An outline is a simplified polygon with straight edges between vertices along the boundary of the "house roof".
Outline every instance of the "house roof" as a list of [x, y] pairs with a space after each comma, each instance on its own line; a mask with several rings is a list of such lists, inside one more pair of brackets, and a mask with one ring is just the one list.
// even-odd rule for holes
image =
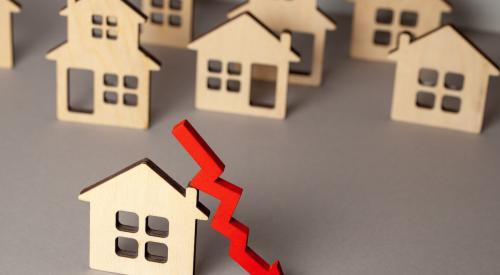
[[[419, 4], [421, 4], [425, 2], [434, 3], [438, 5], [437, 8], [444, 12], [449, 12], [453, 9], [452, 8], [451, 4], [446, 0], [412, 0], [415, 2]], [[396, 4], [400, 4], [403, 2], [400, 0], [347, 0], [348, 2], [359, 3], [376, 3], [378, 2], [386, 4], [389, 3], [389, 4], [392, 2]], [[408, 2], [412, 2], [410, 1], [405, 1]]]
[[15, 1], [13, 0], [0, 0], [0, 6], [4, 5], [5, 6], [6, 6], [8, 12], [15, 13], [16, 13], [20, 12], [21, 8], [21, 5]]
[[[150, 169], [163, 179], [167, 184], [181, 195], [185, 197], [187, 196], [185, 189], [149, 159], [145, 158], [121, 170], [116, 173], [101, 180], [96, 183], [89, 186], [83, 189], [80, 193], [80, 200], [82, 197], [92, 193], [93, 192], [98, 192], [100, 188], [99, 187], [104, 185], [111, 180], [121, 175], [126, 173], [131, 170], [142, 165], [146, 165]], [[209, 217], [210, 211], [204, 205], [197, 201], [197, 205], [198, 217], [200, 218]]]
[[[389, 59], [393, 60], [397, 60], [402, 56], [408, 53], [424, 48], [422, 51], [429, 48], [434, 49], [438, 49], [440, 45], [446, 47], [446, 53], [456, 51], [460, 51], [462, 56], [466, 50], [467, 51], [476, 58], [480, 59], [487, 64], [490, 74], [496, 76], [500, 75], [500, 71], [497, 65], [472, 42], [464, 36], [452, 25], [447, 25], [430, 32], [422, 36], [415, 40], [411, 41], [410, 35], [406, 33], [400, 34], [408, 38], [401, 37], [400, 42], [404, 39], [408, 39], [408, 45], [404, 46], [400, 45], [389, 54]], [[445, 46], [442, 41], [447, 41]]]
[[[131, 19], [136, 20], [140, 23], [145, 23], [148, 17], [145, 15], [138, 9], [127, 1], [125, 0], [105, 0], [111, 2], [116, 2], [117, 6], [112, 8], [119, 9], [127, 14], [128, 18]], [[90, 1], [97, 4], [97, 3], [102, 4], [103, 0], [67, 0], [68, 4], [63, 7], [60, 12], [60, 15], [67, 16], [69, 11], [72, 6], [77, 9], [82, 6], [88, 1]], [[105, 5], [103, 6], [111, 8], [111, 5]]]
[[[297, 62], [301, 60], [298, 53], [292, 49], [283, 50], [283, 41], [260, 21], [249, 13], [244, 13], [236, 17], [227, 21], [213, 30], [192, 41], [188, 46], [189, 49], [196, 50], [201, 50], [206, 47], [210, 47], [216, 44], [218, 49], [225, 46], [229, 46], [233, 48], [241, 48], [246, 47], [256, 51], [266, 51], [279, 52], [283, 53], [284, 57], [291, 62]], [[225, 45], [222, 43], [226, 43], [231, 40], [231, 45]]]
[[[315, 0], [276, 1], [262, 0], [249, 0], [234, 8], [228, 14], [228, 18], [233, 18], [243, 13], [248, 12], [252, 13], [266, 24], [268, 24], [266, 18], [272, 16], [273, 20], [282, 15], [288, 18], [293, 18], [293, 20], [287, 20], [285, 24], [287, 28], [294, 28], [290, 25], [303, 26], [309, 25], [309, 28], [320, 28], [326, 30], [336, 30], [336, 23], [323, 12], [317, 5]], [[261, 11], [268, 16], [261, 16], [259, 11]], [[279, 13], [270, 12], [270, 10], [275, 10]]]

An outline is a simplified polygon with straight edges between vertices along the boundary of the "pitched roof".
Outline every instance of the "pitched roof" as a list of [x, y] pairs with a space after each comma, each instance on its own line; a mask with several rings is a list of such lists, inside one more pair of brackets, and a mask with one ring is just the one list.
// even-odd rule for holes
[[[449, 12], [453, 9], [452, 8], [451, 4], [446, 0], [412, 0], [419, 4], [421, 4], [426, 1], [430, 3], [435, 2], [438, 6], [438, 8], [444, 12]], [[346, 1], [356, 3], [360, 3], [367, 2], [365, 3], [371, 2], [369, 3], [378, 2], [382, 2], [386, 3], [391, 1], [391, 0], [348, 0]], [[399, 0], [392, 0], [393, 1], [392, 2], [400, 4], [403, 1]]]
[[2, 4], [5, 5], [7, 7], [7, 11], [11, 12], [12, 13], [16, 13], [20, 12], [21, 8], [21, 5], [14, 0], [0, 0], [0, 7]]
[[[400, 56], [404, 55], [406, 53], [425, 47], [422, 51], [429, 48], [433, 49], [437, 49], [443, 44], [442, 41], [446, 41], [446, 52], [453, 52], [453, 49], [464, 49], [470, 51], [472, 55], [480, 59], [488, 65], [491, 75], [500, 75], [500, 71], [497, 65], [472, 42], [464, 36], [452, 25], [447, 25], [432, 31], [410, 42], [410, 34], [405, 33], [401, 34], [400, 41], [407, 39], [409, 44], [405, 46], [400, 45], [389, 54], [389, 59], [394, 60], [398, 60]], [[455, 45], [452, 47], [449, 45]]]
[[[68, 4], [63, 7], [60, 12], [60, 15], [67, 16], [70, 8], [78, 8], [88, 1], [93, 1], [100, 4], [105, 1], [111, 2], [115, 1], [118, 6], [116, 7], [126, 12], [130, 19], [134, 19], [141, 23], [145, 23], [148, 17], [141, 12], [141, 11], [131, 4], [126, 0], [67, 0]], [[107, 7], [110, 5], [104, 5]]]

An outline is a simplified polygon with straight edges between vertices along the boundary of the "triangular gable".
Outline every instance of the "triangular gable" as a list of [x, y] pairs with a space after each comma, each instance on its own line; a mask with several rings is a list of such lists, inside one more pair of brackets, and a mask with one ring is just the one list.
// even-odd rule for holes
[[[198, 38], [189, 44], [188, 48], [194, 50], [202, 50], [222, 43], [231, 41], [231, 47], [237, 48], [240, 47], [246, 47], [250, 45], [257, 51], [271, 51], [281, 53], [283, 53], [284, 57], [291, 62], [296, 62], [300, 61], [299, 55], [292, 49], [288, 49], [284, 51], [279, 37], [276, 35], [257, 19], [249, 13], [244, 13], [237, 17], [226, 22], [213, 30]], [[240, 39], [236, 39], [234, 35], [239, 35]]]
[[8, 12], [13, 13], [19, 13], [21, 10], [21, 5], [15, 1], [13, 0], [0, 0], [0, 7], [4, 6]]
[[[425, 3], [426, 2], [435, 4], [438, 9], [444, 12], [451, 12], [452, 8], [451, 4], [446, 0], [412, 0], [419, 4]], [[371, 3], [371, 4], [380, 2], [381, 4], [390, 5], [392, 1], [395, 4], [401, 4], [402, 0], [347, 0], [348, 2], [357, 3]]]
[[466, 49], [470, 51], [472, 55], [486, 63], [489, 69], [489, 73], [496, 76], [500, 75], [500, 71], [497, 65], [468, 39], [459, 32], [456, 28], [451, 25], [446, 25], [420, 37], [415, 40], [403, 42], [406, 40], [410, 40], [409, 34], [403, 33], [399, 43], [405, 43], [409, 44], [403, 47], [400, 45], [389, 54], [389, 59], [394, 60], [398, 60], [400, 56], [407, 54], [412, 51], [418, 51], [421, 47], [432, 48], [437, 48], [438, 44], [443, 43], [440, 41], [446, 41], [446, 47], [450, 49], [450, 51], [458, 49], [455, 47], [451, 47], [448, 45], [457, 45], [461, 49]]
[[139, 23], [145, 23], [148, 17], [145, 15], [138, 9], [127, 1], [126, 0], [67, 0], [68, 4], [63, 7], [60, 12], [60, 15], [67, 16], [70, 8], [74, 8], [77, 9], [87, 1], [92, 1], [92, 5], [101, 5], [106, 1], [108, 1], [116, 5], [116, 7], [111, 5], [103, 5], [104, 6], [108, 6], [109, 10], [119, 9], [126, 12], [128, 14], [129, 18], [135, 20]]
[[[293, 23], [303, 25], [310, 24], [316, 28], [321, 28], [321, 30], [336, 30], [336, 23], [323, 12], [317, 5], [316, 0], [301, 0], [287, 1], [279, 0], [281, 1], [259, 0], [249, 0], [234, 8], [228, 14], [228, 18], [233, 18], [245, 12], [253, 13], [258, 17], [259, 16], [254, 9], [259, 8], [272, 13], [274, 8], [276, 17], [283, 13], [288, 17], [294, 18]], [[264, 18], [259, 18], [265, 22]]]

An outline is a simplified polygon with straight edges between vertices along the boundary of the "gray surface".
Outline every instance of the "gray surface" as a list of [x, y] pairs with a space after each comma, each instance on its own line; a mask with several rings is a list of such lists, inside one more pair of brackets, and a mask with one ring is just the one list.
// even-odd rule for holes
[[[16, 20], [18, 63], [14, 71], [0, 71], [0, 223], [0, 274], [18, 275], [33, 274], [104, 274], [88, 269], [88, 205], [77, 200], [77, 195], [82, 188], [115, 172], [135, 161], [147, 156], [184, 185], [196, 171], [195, 165], [169, 133], [171, 127], [182, 118], [188, 117], [228, 165], [225, 178], [247, 189], [235, 215], [251, 227], [251, 245], [268, 260], [281, 259], [287, 275], [309, 274], [452, 275], [500, 275], [500, 153], [500, 80], [492, 80], [484, 133], [480, 136], [391, 122], [388, 117], [394, 69], [392, 65], [355, 61], [348, 58], [349, 19], [339, 19], [339, 31], [329, 36], [324, 86], [320, 89], [290, 87], [289, 116], [286, 122], [198, 111], [193, 108], [195, 54], [185, 51], [152, 48], [152, 52], [164, 62], [165, 70], [154, 75], [153, 89], [152, 126], [149, 131], [142, 131], [58, 122], [55, 118], [55, 85], [54, 64], [44, 59], [44, 53], [65, 38], [65, 20], [56, 14], [65, 1], [32, 1], [24, 1], [26, 9]], [[214, 275], [245, 274], [227, 257], [227, 242], [210, 228], [208, 223], [200, 223], [197, 265], [198, 274]], [[206, 30], [228, 6], [201, 2], [197, 10], [198, 30]], [[496, 61], [500, 62], [500, 37], [470, 32], [469, 36]], [[214, 200], [202, 195], [202, 201], [213, 210], [216, 204]]]

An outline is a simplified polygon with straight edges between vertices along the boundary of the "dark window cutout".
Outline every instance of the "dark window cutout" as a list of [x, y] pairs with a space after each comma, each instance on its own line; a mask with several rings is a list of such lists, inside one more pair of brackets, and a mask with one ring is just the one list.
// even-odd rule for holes
[[242, 65], [239, 63], [234, 62], [230, 62], [228, 63], [228, 67], [227, 69], [229, 74], [232, 75], [241, 75], [242, 71]]
[[182, 24], [182, 20], [180, 16], [178, 15], [170, 15], [169, 18], [169, 25], [175, 27], [180, 27]]
[[118, 211], [116, 214], [116, 228], [121, 231], [132, 233], [134, 233], [138, 232], [139, 222], [139, 218], [137, 214], [130, 212], [122, 211]]
[[387, 31], [376, 31], [374, 34], [374, 44], [382, 46], [386, 46], [390, 45], [391, 41], [391, 33]]
[[105, 91], [104, 94], [104, 102], [108, 104], [117, 104], [118, 100], [118, 94], [115, 92]]
[[218, 73], [222, 72], [222, 62], [218, 60], [209, 60], [208, 63], [208, 68], [209, 72], [213, 72]]
[[152, 262], [161, 263], [166, 263], [168, 259], [168, 248], [165, 244], [153, 242], [147, 242], [146, 244], [145, 253], [145, 257], [148, 261]]
[[153, 216], [148, 216], [146, 219], [146, 232], [148, 235], [158, 237], [165, 238], [168, 236], [169, 232], [169, 221], [165, 218]]
[[376, 18], [376, 22], [382, 24], [391, 24], [393, 21], [394, 13], [392, 10], [388, 9], [381, 9], [377, 10]]
[[160, 13], [155, 12], [151, 13], [151, 21], [153, 24], [162, 25], [164, 21], [164, 15], [161, 13]]
[[300, 61], [295, 63], [290, 63], [290, 72], [294, 74], [306, 75], [310, 75], [311, 73], [313, 63], [314, 41], [314, 34], [304, 33], [292, 32], [292, 47], [297, 50], [300, 56]]
[[137, 106], [138, 104], [138, 99], [137, 95], [128, 93], [125, 93], [123, 97], [123, 101], [124, 105], [129, 106]]
[[420, 91], [420, 92], [417, 93], [416, 102], [417, 107], [428, 109], [433, 109], [435, 104], [435, 96], [433, 93]]
[[461, 91], [463, 89], [464, 85], [464, 79], [465, 81], [464, 75], [456, 73], [447, 73], [445, 77], [445, 88], [451, 90], [457, 91]]
[[103, 17], [100, 15], [92, 15], [92, 24], [97, 25], [102, 25], [103, 23]]
[[[272, 81], [264, 81], [252, 78], [250, 93], [250, 105], [252, 106], [268, 108], [273, 109], [276, 103], [276, 90], [277, 86], [276, 82]], [[264, 70], [268, 75], [272, 77], [271, 79], [277, 79], [277, 66], [271, 66], [258, 64], [252, 65], [252, 75], [255, 75], [256, 71], [260, 71]]]
[[461, 105], [461, 99], [457, 97], [448, 96], [444, 96], [443, 98], [442, 105], [442, 110], [446, 112], [457, 113], [460, 111]]
[[207, 81], [207, 85], [208, 89], [213, 90], [220, 90], [221, 88], [221, 79], [219, 78], [209, 77]]
[[169, 6], [171, 10], [181, 10], [182, 6], [182, 0], [170, 0], [170, 2]]
[[418, 22], [418, 14], [415, 12], [407, 11], [403, 11], [401, 14], [400, 24], [403, 26], [409, 27], [413, 27], [417, 26]]
[[151, 5], [156, 8], [163, 8], [164, 4], [164, 0], [151, 0]]
[[110, 29], [108, 30], [107, 31], [107, 38], [111, 40], [116, 40], [118, 38], [118, 34], [117, 34], [116, 30]]
[[118, 85], [118, 76], [116, 74], [112, 74], [106, 73], [108, 74], [104, 74], [104, 85], [106, 86], [113, 87], [117, 87]]
[[107, 25], [109, 26], [113, 26], [113, 27], [118, 25], [118, 21], [117, 17], [113, 16], [107, 16]]
[[102, 38], [103, 36], [103, 34], [102, 29], [98, 28], [92, 28], [92, 37], [97, 38]]
[[72, 69], [68, 69], [68, 110], [73, 112], [88, 113], [93, 113], [94, 107], [94, 75], [93, 71], [88, 70]]
[[118, 256], [122, 257], [131, 258], [137, 258], [138, 254], [138, 243], [136, 240], [128, 238], [123, 237], [119, 237], [115, 239], [115, 252]]
[[124, 80], [124, 87], [128, 89], [137, 89], [139, 84], [138, 82], [139, 82], [138, 78], [135, 76], [125, 76], [123, 82]]
[[241, 88], [241, 84], [240, 81], [236, 80], [228, 80], [227, 83], [226, 87], [227, 91], [232, 92], [239, 92]]
[[437, 85], [438, 77], [438, 71], [432, 69], [422, 68], [419, 72], [419, 76], [418, 80], [420, 85], [431, 87], [435, 87]]

